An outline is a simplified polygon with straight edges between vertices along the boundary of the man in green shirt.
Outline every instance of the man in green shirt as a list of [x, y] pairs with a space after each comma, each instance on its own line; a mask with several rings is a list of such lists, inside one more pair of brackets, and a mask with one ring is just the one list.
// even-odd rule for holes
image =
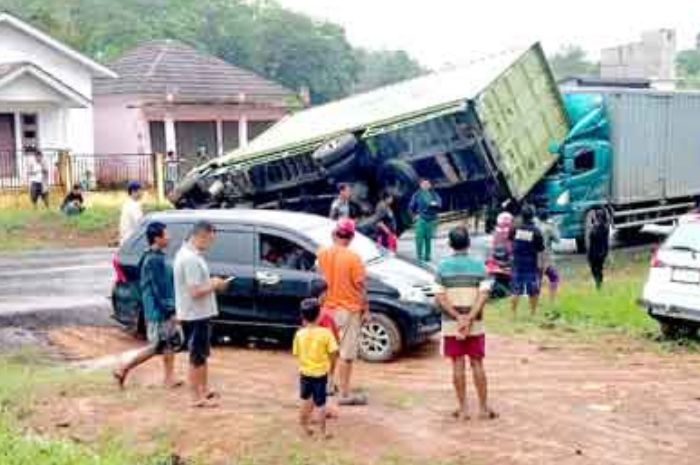
[[437, 216], [442, 206], [442, 201], [440, 197], [432, 187], [430, 180], [424, 178], [420, 180], [419, 189], [412, 197], [409, 204], [409, 210], [415, 219], [415, 242], [417, 259], [423, 261], [428, 262], [431, 260], [432, 242], [437, 224]]

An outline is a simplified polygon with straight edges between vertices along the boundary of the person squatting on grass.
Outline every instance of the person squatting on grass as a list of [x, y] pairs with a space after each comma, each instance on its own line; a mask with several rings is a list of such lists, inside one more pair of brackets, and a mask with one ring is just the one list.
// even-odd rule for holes
[[192, 407], [217, 407], [212, 400], [219, 395], [208, 389], [208, 359], [210, 355], [211, 331], [211, 319], [219, 314], [215, 294], [226, 289], [230, 281], [219, 277], [210, 277], [209, 269], [204, 257], [205, 252], [211, 247], [215, 239], [215, 228], [210, 222], [200, 221], [194, 225], [189, 239], [182, 246], [174, 259], [174, 274], [176, 309], [176, 316], [182, 325], [185, 343], [189, 353], [189, 373], [188, 377], [192, 398]]
[[113, 376], [122, 389], [130, 371], [157, 355], [163, 355], [164, 382], [165, 387], [173, 388], [181, 386], [182, 382], [176, 380], [174, 374], [174, 364], [175, 352], [182, 338], [179, 328], [175, 320], [175, 301], [173, 283], [173, 272], [171, 266], [167, 263], [164, 251], [167, 247], [169, 242], [169, 235], [165, 224], [158, 222], [148, 224], [146, 234], [149, 246], [140, 260], [140, 280], [139, 284], [148, 342], [148, 346], [135, 354], [132, 358], [113, 372]]
[[325, 438], [331, 437], [326, 428], [326, 410], [328, 379], [339, 349], [335, 336], [328, 328], [319, 325], [321, 309], [318, 299], [312, 298], [303, 300], [300, 306], [304, 326], [296, 332], [293, 344], [293, 354], [298, 358], [300, 377], [300, 397], [302, 401], [299, 418], [302, 429], [308, 435], [312, 435], [313, 431], [309, 425], [314, 406], [319, 410], [319, 421], [321, 434]]
[[453, 412], [454, 418], [462, 420], [469, 419], [466, 391], [466, 376], [465, 357], [469, 357], [475, 386], [479, 403], [479, 419], [495, 419], [498, 415], [489, 406], [487, 396], [487, 380], [483, 364], [485, 353], [485, 335], [483, 321], [483, 313], [492, 285], [492, 280], [487, 277], [484, 263], [469, 256], [470, 239], [467, 227], [459, 226], [449, 231], [449, 244], [454, 253], [440, 262], [437, 271], [439, 288], [435, 298], [442, 310], [442, 354], [452, 360], [453, 383], [459, 408]]

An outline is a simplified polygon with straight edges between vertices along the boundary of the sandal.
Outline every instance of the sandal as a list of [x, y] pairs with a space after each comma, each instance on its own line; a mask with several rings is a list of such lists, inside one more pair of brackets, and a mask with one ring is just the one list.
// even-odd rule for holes
[[489, 409], [489, 410], [480, 413], [478, 418], [481, 420], [493, 420], [499, 418], [499, 414], [498, 413], [494, 411]]
[[115, 380], [118, 384], [118, 387], [123, 390], [125, 385], [125, 382], [127, 374], [126, 371], [122, 370], [113, 370], [112, 375]]

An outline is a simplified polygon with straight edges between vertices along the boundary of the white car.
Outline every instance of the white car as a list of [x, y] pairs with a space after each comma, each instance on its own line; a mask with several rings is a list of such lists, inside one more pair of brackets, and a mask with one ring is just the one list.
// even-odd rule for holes
[[673, 336], [681, 333], [694, 334], [700, 326], [700, 217], [696, 218], [684, 218], [653, 255], [650, 272], [643, 293], [642, 305], [648, 310], [650, 316], [659, 321], [662, 333], [667, 336]]

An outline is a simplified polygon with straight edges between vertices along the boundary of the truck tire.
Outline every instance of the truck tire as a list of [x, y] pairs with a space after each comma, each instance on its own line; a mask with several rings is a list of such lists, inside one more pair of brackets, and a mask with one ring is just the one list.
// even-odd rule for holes
[[351, 134], [345, 134], [327, 142], [313, 152], [312, 156], [313, 160], [320, 164], [326, 169], [330, 169], [331, 166], [335, 166], [341, 163], [345, 164], [348, 158], [353, 158], [358, 144], [357, 138]]
[[379, 169], [378, 183], [382, 191], [388, 192], [392, 194], [396, 200], [396, 208], [395, 208], [398, 233], [400, 234], [411, 227], [413, 221], [407, 207], [412, 193], [418, 188], [419, 178], [416, 172], [410, 164], [400, 160], [389, 160]]
[[360, 337], [360, 357], [367, 362], [386, 362], [390, 361], [400, 353], [403, 347], [403, 340], [398, 326], [391, 318], [384, 314], [378, 313], [372, 313], [371, 318], [368, 322], [363, 324]]

